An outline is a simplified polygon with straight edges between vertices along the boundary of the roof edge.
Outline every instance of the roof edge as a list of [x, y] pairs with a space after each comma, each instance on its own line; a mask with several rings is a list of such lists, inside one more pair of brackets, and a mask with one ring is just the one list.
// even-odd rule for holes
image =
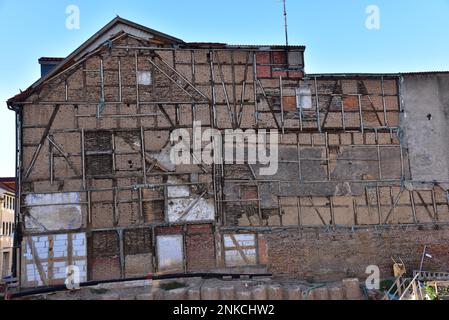
[[182, 44], [186, 43], [182, 40], [169, 35], [136, 23], [129, 20], [123, 18], [117, 15], [117, 16], [98, 31], [71, 53], [66, 57], [61, 60], [57, 67], [56, 67], [43, 77], [40, 78], [28, 88], [24, 91], [14, 96], [7, 100], [8, 107], [12, 107], [16, 101], [22, 101], [29, 97], [34, 91], [37, 87], [52, 77], [63, 69], [63, 67], [75, 57], [97, 40], [102, 34], [106, 32], [112, 28], [117, 24], [121, 23], [137, 29], [140, 29], [146, 32], [151, 33], [155, 35], [172, 41], [177, 44]]

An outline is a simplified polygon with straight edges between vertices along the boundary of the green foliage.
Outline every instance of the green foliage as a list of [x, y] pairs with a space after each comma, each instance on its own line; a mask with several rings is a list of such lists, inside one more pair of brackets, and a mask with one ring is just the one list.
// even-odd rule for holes
[[160, 288], [166, 291], [174, 290], [176, 289], [185, 288], [186, 286], [186, 284], [175, 281], [171, 281], [173, 282], [169, 282], [160, 284]]
[[102, 288], [98, 289], [94, 288], [90, 288], [91, 293], [94, 294], [101, 294], [99, 295], [107, 293], [110, 290]]
[[434, 287], [425, 285], [427, 286], [424, 287], [424, 291], [426, 298], [426, 299], [431, 300], [440, 300], [440, 298], [436, 291]]

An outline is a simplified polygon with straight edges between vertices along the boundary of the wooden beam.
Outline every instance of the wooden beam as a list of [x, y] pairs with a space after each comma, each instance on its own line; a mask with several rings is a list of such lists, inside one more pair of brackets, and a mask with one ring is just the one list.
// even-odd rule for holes
[[59, 110], [60, 109], [60, 105], [59, 104], [55, 105], [55, 106], [48, 123], [37, 147], [33, 156], [30, 164], [27, 170], [26, 171], [24, 178], [27, 179], [30, 175], [34, 167], [36, 161], [45, 142], [52, 126]]
[[250, 262], [245, 254], [243, 250], [236, 239], [235, 239], [234, 235], [230, 234], [229, 235], [229, 236], [235, 247], [246, 264], [250, 264]]

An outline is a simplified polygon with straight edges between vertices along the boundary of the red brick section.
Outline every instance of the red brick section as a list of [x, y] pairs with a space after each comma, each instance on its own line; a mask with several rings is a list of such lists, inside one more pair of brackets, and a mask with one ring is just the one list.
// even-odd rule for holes
[[91, 248], [88, 260], [90, 275], [90, 280], [113, 280], [121, 278], [120, 266], [119, 243], [117, 232], [111, 231], [113, 232], [94, 232], [91, 237], [89, 237], [88, 241]]
[[187, 271], [191, 273], [198, 272], [208, 272], [215, 268], [215, 249], [212, 225], [191, 225], [187, 227], [187, 232], [185, 240], [186, 242]]
[[289, 78], [302, 78], [304, 77], [304, 73], [299, 71], [290, 71], [289, 74]]
[[275, 70], [276, 68], [281, 69], [287, 67], [287, 57], [286, 52], [282, 51], [276, 52], [260, 52], [256, 54], [257, 68], [257, 74], [258, 78], [264, 79], [269, 78], [280, 78], [278, 77], [299, 79], [304, 77], [304, 73], [300, 71], [291, 71], [287, 72], [285, 71]]
[[296, 96], [284, 96], [283, 99], [283, 105], [284, 111], [289, 112], [295, 112], [297, 109]]
[[92, 280], [99, 280], [97, 281], [106, 280], [115, 280], [121, 278], [120, 271], [120, 257], [95, 257], [92, 261], [92, 267], [91, 271], [92, 275]]
[[258, 194], [257, 187], [255, 186], [249, 186], [245, 187], [242, 187], [241, 194], [242, 199], [247, 200], [253, 200], [258, 199]]
[[270, 52], [260, 52], [256, 54], [257, 70], [257, 74], [258, 78], [271, 78], [271, 66], [267, 66], [272, 63], [271, 62]]
[[271, 61], [270, 56], [270, 52], [260, 52], [256, 54], [256, 58], [257, 64], [270, 64]]
[[182, 226], [176, 226], [172, 227], [160, 227], [155, 229], [155, 232], [156, 236], [161, 235], [178, 235], [183, 233], [183, 229]]
[[273, 64], [285, 64], [287, 63], [286, 52], [284, 51], [280, 52], [272, 52], [272, 58]]
[[271, 78], [271, 67], [269, 66], [257, 66], [257, 72], [258, 78]]
[[[285, 71], [275, 71], [273, 70], [272, 75], [273, 78], [277, 78], [281, 77], [286, 78], [287, 76], [287, 72]], [[272, 68], [274, 69], [277, 68], [282, 68], [282, 66], [277, 66]]]
[[350, 111], [359, 110], [359, 104], [358, 97], [356, 96], [347, 96], [343, 98], [344, 103], [344, 107], [345, 111]]
[[397, 260], [400, 256], [405, 263], [408, 273], [419, 269], [424, 245], [428, 245], [428, 253], [432, 255], [432, 259], [426, 258], [423, 270], [435, 272], [448, 270], [449, 262], [449, 246], [447, 242], [448, 229], [435, 230], [430, 228], [425, 230], [419, 230], [414, 226], [407, 229], [387, 230], [360, 230], [353, 233], [343, 230], [327, 233], [323, 231], [282, 231], [264, 235], [268, 246], [270, 265], [269, 271], [278, 276], [287, 276], [302, 279], [310, 279], [316, 281], [330, 281], [350, 277], [358, 277], [366, 280], [366, 268], [371, 265], [379, 266], [381, 273], [381, 278], [388, 278], [393, 276], [391, 256]]
[[269, 263], [268, 250], [267, 243], [264, 236], [261, 233], [258, 237], [258, 261], [260, 265], [268, 265]]

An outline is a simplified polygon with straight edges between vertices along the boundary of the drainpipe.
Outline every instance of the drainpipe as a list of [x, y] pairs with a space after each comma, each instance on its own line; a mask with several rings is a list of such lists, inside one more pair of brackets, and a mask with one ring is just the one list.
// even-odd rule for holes
[[8, 101], [8, 109], [15, 112], [16, 116], [16, 127], [15, 160], [16, 168], [15, 177], [16, 181], [15, 200], [14, 224], [15, 226], [13, 244], [13, 255], [12, 274], [13, 278], [18, 279], [20, 284], [20, 275], [21, 265], [22, 249], [21, 245], [22, 241], [22, 222], [20, 218], [21, 189], [21, 156], [22, 150], [21, 143], [22, 133], [21, 129], [22, 125], [22, 109], [18, 106]]

